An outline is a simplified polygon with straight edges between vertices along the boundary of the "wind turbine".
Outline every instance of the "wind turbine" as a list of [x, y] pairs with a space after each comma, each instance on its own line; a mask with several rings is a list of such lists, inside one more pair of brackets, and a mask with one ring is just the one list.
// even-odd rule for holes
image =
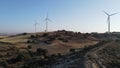
[[110, 17], [119, 13], [108, 14], [107, 12], [103, 11], [108, 17], [107, 16], [108, 28], [108, 34], [110, 34]]
[[37, 29], [38, 28], [36, 28], [38, 23], [37, 23], [35, 19], [34, 23], [35, 29], [35, 34]]
[[47, 12], [47, 16], [44, 21], [46, 22], [46, 27], [45, 32], [49, 31], [48, 30], [48, 23], [49, 21], [52, 22], [48, 17], [48, 13]]

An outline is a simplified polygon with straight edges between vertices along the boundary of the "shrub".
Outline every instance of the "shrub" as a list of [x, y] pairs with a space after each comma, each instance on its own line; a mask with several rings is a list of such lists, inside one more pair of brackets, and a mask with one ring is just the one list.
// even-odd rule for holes
[[23, 60], [23, 55], [19, 54], [18, 54], [16, 58], [17, 61], [19, 61]]
[[22, 33], [22, 35], [27, 35], [27, 33]]
[[12, 59], [8, 59], [7, 62], [10, 64], [14, 64], [19, 61], [21, 60], [18, 58], [10, 58]]
[[31, 40], [27, 40], [27, 43], [31, 43]]
[[41, 36], [44, 37], [48, 36], [48, 33], [45, 33]]
[[60, 38], [59, 36], [58, 40], [61, 40], [63, 42], [67, 42], [69, 41], [65, 38]]
[[49, 41], [52, 41], [56, 39], [55, 37], [51, 37], [50, 36]]
[[47, 52], [47, 50], [46, 49], [38, 48], [37, 47], [37, 51], [36, 51], [38, 56], [42, 55], [45, 56], [46, 56]]
[[31, 49], [32, 47], [32, 45], [28, 45], [28, 49]]
[[33, 35], [31, 35], [30, 38], [35, 38], [35, 36]]
[[62, 42], [69, 42], [67, 41], [69, 40], [66, 39], [62, 40]]
[[44, 43], [49, 44], [51, 44], [51, 41], [47, 40], [45, 41], [44, 42]]
[[114, 40], [117, 42], [119, 42], [120, 40], [119, 39]]
[[57, 55], [58, 57], [62, 57], [61, 53], [58, 53]]
[[68, 51], [72, 52], [75, 52], [75, 49], [72, 48]]

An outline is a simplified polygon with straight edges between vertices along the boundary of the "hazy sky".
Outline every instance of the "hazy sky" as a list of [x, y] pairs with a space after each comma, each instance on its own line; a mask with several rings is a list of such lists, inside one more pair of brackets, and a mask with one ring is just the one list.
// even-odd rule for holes
[[[102, 11], [104, 10], [109, 13], [111, 14], [112, 13], [120, 12], [120, 0], [0, 0], [0, 33], [3, 32], [11, 33], [18, 32], [33, 32], [34, 30], [34, 20], [35, 20], [40, 24], [38, 25], [37, 26], [37, 31], [44, 31], [45, 29], [45, 24], [44, 20], [48, 11], [49, 17], [53, 22], [49, 22], [49, 30], [51, 31], [56, 30], [60, 29], [59, 30], [63, 29], [67, 30], [83, 32], [106, 32], [107, 30], [107, 23], [106, 21], [107, 17]], [[118, 14], [116, 15], [111, 17], [111, 31], [120, 31], [120, 14]]]

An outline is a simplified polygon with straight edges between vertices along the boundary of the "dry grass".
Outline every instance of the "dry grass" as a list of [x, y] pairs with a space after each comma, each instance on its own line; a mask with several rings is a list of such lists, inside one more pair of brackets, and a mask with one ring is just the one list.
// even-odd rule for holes
[[[32, 50], [35, 51], [36, 51], [37, 48], [41, 48], [46, 49], [48, 50], [48, 54], [57, 54], [58, 53], [65, 54], [69, 52], [69, 49], [74, 48], [82, 48], [89, 45], [93, 45], [97, 43], [96, 41], [86, 41], [86, 43], [84, 43], [85, 41], [80, 43], [78, 42], [70, 42], [64, 43], [60, 41], [55, 41], [51, 44], [47, 45], [33, 44], [32, 47], [33, 47]], [[26, 44], [22, 45], [23, 47], [28, 45]]]
[[1, 39], [0, 40], [0, 41], [5, 42], [14, 43], [23, 42], [27, 41], [27, 38], [31, 35], [22, 35], [20, 36], [8, 37]]
[[[102, 50], [98, 52], [99, 56], [103, 61], [103, 63], [108, 67], [106, 68], [118, 68], [120, 67], [116, 65], [120, 65], [119, 62], [120, 64], [120, 41], [118, 42], [113, 42], [110, 44], [108, 45], [110, 46], [108, 46]], [[112, 67], [112, 66], [113, 66], [114, 67]]]
[[[7, 38], [0, 39], [0, 41], [5, 42], [7, 42], [12, 43], [16, 45], [16, 47], [21, 48], [25, 48], [29, 45], [32, 45], [33, 49], [32, 47], [33, 52], [34, 50], [35, 52], [37, 48], [41, 48], [46, 49], [48, 50], [48, 54], [54, 54], [58, 53], [65, 54], [69, 52], [69, 49], [74, 48], [82, 48], [86, 46], [96, 44], [97, 42], [98, 41], [94, 41], [87, 39], [86, 41], [85, 39], [77, 41], [75, 40], [67, 42], [62, 42], [59, 40], [55, 40], [50, 44], [45, 44], [47, 45], [41, 44], [37, 44], [27, 43], [23, 43], [26, 42], [28, 39], [28, 37], [31, 37], [29, 36], [34, 34], [28, 34], [26, 35], [18, 35], [10, 37], [5, 37]], [[44, 33], [39, 33], [39, 35], [42, 35]], [[55, 33], [51, 33], [52, 35]]]
[[9, 37], [7, 36], [0, 36], [0, 38]]

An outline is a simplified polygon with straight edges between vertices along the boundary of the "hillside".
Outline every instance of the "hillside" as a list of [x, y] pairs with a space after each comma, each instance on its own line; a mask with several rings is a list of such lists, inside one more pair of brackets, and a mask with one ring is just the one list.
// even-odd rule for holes
[[96, 53], [98, 54], [100, 61], [101, 59], [101, 64], [102, 62], [104, 66], [105, 64], [106, 68], [119, 68], [120, 66], [120, 41], [119, 40], [117, 41], [110, 44], [108, 44], [110, 45], [101, 50]]
[[[82, 67], [83, 65], [85, 60], [84, 59], [88, 59], [88, 61], [86, 60], [86, 64], [89, 64], [96, 67], [91, 67], [93, 68], [97, 67], [96, 64], [100, 62], [100, 65], [104, 66], [104, 65], [108, 68], [109, 68], [112, 66], [119, 66], [119, 53], [120, 49], [119, 46], [120, 42], [119, 39], [120, 35], [112, 34], [110, 35], [105, 33], [103, 34], [84, 33], [76, 32], [61, 30], [62, 31], [58, 30], [60, 31], [48, 32], [32, 33], [25, 33], [9, 36], [1, 36], [0, 41], [0, 68], [5, 67], [20, 68], [24, 68], [32, 66], [35, 66], [39, 63], [38, 67], [42, 67], [51, 65], [51, 64], [55, 65], [58, 64], [56, 61], [59, 61], [60, 66], [61, 65], [63, 64], [59, 59], [63, 59], [62, 61], [66, 64], [65, 60], [65, 56], [68, 57], [69, 63], [68, 65], [75, 65], [79, 67], [80, 66], [75, 64], [82, 64]], [[74, 59], [78, 59], [81, 61], [74, 62], [77, 60]], [[88, 68], [90, 68], [89, 65]], [[85, 58], [84, 56], [85, 54]], [[75, 61], [73, 62], [71, 61]], [[77, 50], [79, 51], [76, 51]], [[116, 59], [113, 59], [114, 58]], [[27, 65], [29, 66], [26, 66]]]
[[89, 45], [96, 44], [98, 40], [94, 37], [93, 37], [89, 34], [86, 33], [86, 34], [79, 33], [70, 31], [66, 31], [62, 30], [64, 31], [59, 31], [44, 33], [45, 32], [41, 33], [32, 34], [30, 33], [24, 34], [20, 34], [11, 36], [1, 39], [0, 40], [0, 41], [4, 42], [8, 42], [16, 45], [16, 47], [20, 48], [24, 48], [28, 46], [29, 45], [31, 45], [33, 49], [31, 50], [36, 51], [37, 48], [41, 48], [46, 49], [48, 50], [49, 54], [60, 53], [64, 54], [70, 51], [69, 50], [69, 49], [74, 48], [82, 48]]
[[92, 49], [88, 52], [87, 51], [85, 58], [86, 60], [85, 65], [86, 63], [86, 68], [120, 68], [120, 40], [114, 40], [112, 41], [107, 42], [109, 43], [103, 44], [101, 45]]
[[[34, 60], [35, 62], [39, 60], [40, 61], [45, 58], [46, 59], [50, 60], [49, 57], [49, 56], [58, 55], [58, 56], [60, 55], [64, 55], [70, 52], [70, 49], [83, 48], [87, 46], [96, 44], [98, 41], [98, 39], [94, 37], [93, 38], [91, 34], [83, 34], [79, 32], [80, 33], [70, 31], [66, 31], [62, 30], [62, 31], [49, 32], [45, 33], [46, 32], [39, 33], [33, 34], [35, 33], [25, 33], [9, 36], [5, 37], [1, 37], [0, 42], [0, 52], [1, 50], [0, 55], [1, 59], [0, 60], [1, 65], [0, 66], [4, 66], [5, 68], [5, 66], [14, 68], [15, 67], [23, 67], [24, 64], [28, 64], [27, 60], [28, 61], [32, 61]], [[42, 54], [41, 52], [42, 50]], [[47, 55], [48, 57], [46, 57]]]

